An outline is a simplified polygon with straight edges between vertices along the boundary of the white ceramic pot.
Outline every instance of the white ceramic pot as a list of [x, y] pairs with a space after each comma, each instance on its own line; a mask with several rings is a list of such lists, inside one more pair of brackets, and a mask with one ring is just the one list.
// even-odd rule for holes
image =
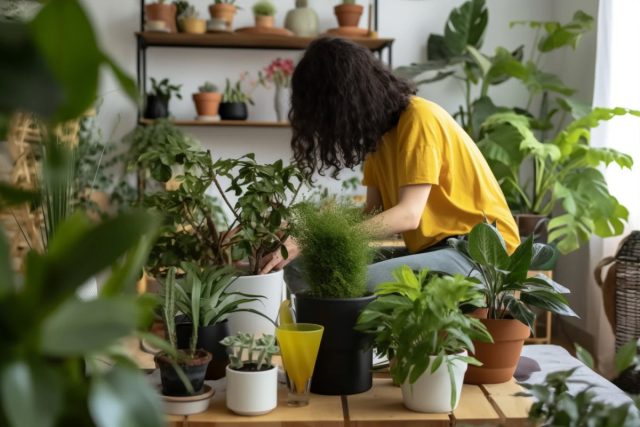
[[[453, 371], [455, 379], [456, 393], [456, 400], [453, 408], [451, 405], [451, 384], [447, 367], [445, 361], [432, 375], [429, 368], [418, 379], [414, 384], [409, 384], [407, 380], [401, 387], [404, 405], [409, 409], [417, 412], [430, 413], [447, 413], [453, 411], [458, 405], [461, 394], [464, 375], [467, 369], [468, 364], [456, 359], [453, 363]], [[435, 357], [430, 355], [430, 367], [433, 362]], [[467, 355], [466, 351], [460, 355]]]
[[[280, 305], [283, 299], [283, 289], [284, 283], [282, 270], [265, 275], [245, 276], [238, 277], [230, 287], [228, 292], [241, 292], [246, 294], [259, 295], [265, 297], [257, 301], [240, 305], [241, 308], [249, 309], [253, 309], [262, 313], [275, 322], [277, 318]], [[269, 334], [274, 336], [275, 332], [275, 326], [265, 318], [253, 313], [243, 312], [231, 314], [228, 319], [229, 323], [230, 335], [234, 335], [240, 332], [251, 333], [255, 335]]]
[[266, 371], [254, 372], [247, 372], [234, 370], [228, 365], [226, 371], [227, 388], [226, 393], [226, 404], [228, 409], [239, 415], [252, 416], [262, 415], [270, 412], [277, 407], [277, 376], [278, 372], [277, 365]]

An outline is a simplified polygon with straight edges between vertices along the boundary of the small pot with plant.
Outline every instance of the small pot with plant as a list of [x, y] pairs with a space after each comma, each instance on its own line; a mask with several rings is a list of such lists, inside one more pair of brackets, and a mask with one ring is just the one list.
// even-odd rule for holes
[[239, 415], [254, 416], [261, 415], [271, 412], [277, 405], [278, 367], [272, 363], [272, 358], [279, 350], [275, 343], [275, 337], [271, 335], [265, 335], [259, 338], [247, 333], [242, 333], [226, 338], [220, 342], [228, 347], [230, 363], [226, 369], [227, 384], [226, 395], [226, 404], [228, 409]]
[[568, 293], [568, 290], [542, 274], [530, 278], [528, 272], [547, 262], [553, 255], [553, 250], [547, 245], [533, 242], [532, 235], [528, 238], [509, 256], [504, 240], [496, 226], [486, 223], [480, 223], [473, 228], [466, 239], [450, 239], [449, 243], [472, 263], [484, 285], [479, 288], [484, 297], [483, 319], [481, 319], [493, 337], [493, 344], [476, 342], [474, 356], [484, 365], [470, 367], [464, 381], [471, 384], [490, 384], [506, 382], [511, 379], [515, 370], [525, 339], [529, 337], [534, 327], [535, 314], [530, 307], [534, 307], [560, 315], [576, 316], [562, 293]]
[[378, 298], [363, 311], [358, 321], [358, 329], [373, 335], [378, 351], [392, 358], [391, 374], [395, 382], [401, 385], [404, 403], [407, 408], [418, 412], [441, 413], [454, 411], [459, 403], [464, 375], [468, 364], [480, 364], [475, 358], [468, 356], [468, 351], [474, 352], [473, 340], [490, 342], [491, 338], [481, 321], [466, 315], [460, 309], [461, 305], [482, 302], [482, 295], [477, 289], [478, 283], [460, 276], [440, 276], [425, 269], [416, 275], [407, 265], [393, 271], [395, 281], [379, 285], [376, 291]]
[[338, 21], [340, 27], [358, 27], [359, 22], [364, 10], [363, 6], [356, 3], [356, 0], [343, 0], [342, 4], [336, 5], [334, 11]]
[[228, 30], [231, 30], [233, 26], [233, 20], [238, 8], [235, 4], [237, 0], [215, 0], [213, 4], [209, 6], [209, 10], [211, 17], [215, 20], [219, 20], [225, 22]]
[[177, 32], [176, 23], [176, 5], [165, 0], [159, 0], [156, 2], [145, 5], [145, 18], [147, 22], [154, 21], [159, 21], [164, 22], [165, 28], [171, 32]]
[[234, 86], [229, 79], [227, 79], [224, 92], [222, 96], [222, 101], [219, 107], [219, 113], [222, 120], [247, 120], [248, 116], [248, 110], [247, 103], [254, 105], [251, 97], [242, 90], [242, 79], [238, 80]]
[[324, 325], [324, 336], [319, 351], [311, 385], [311, 391], [318, 394], [339, 395], [360, 393], [372, 388], [372, 350], [368, 344], [369, 336], [354, 330], [359, 314], [376, 296], [367, 294], [366, 285], [367, 266], [373, 258], [370, 246], [371, 236], [361, 225], [362, 216], [356, 208], [338, 204], [330, 204], [320, 209], [310, 204], [304, 204], [298, 207], [293, 234], [300, 245], [302, 273], [309, 290], [295, 294], [296, 317], [299, 322]]
[[252, 9], [254, 14], [256, 27], [265, 28], [273, 28], [275, 25], [275, 19], [276, 9], [274, 5], [271, 1], [267, 0], [262, 0], [255, 3]]
[[199, 14], [195, 7], [190, 5], [178, 16], [178, 20], [181, 31], [191, 34], [202, 34], [206, 32], [206, 28], [207, 24], [205, 19], [199, 18]]
[[[155, 361], [160, 371], [163, 395], [175, 397], [182, 396], [191, 396], [203, 394], [205, 375], [208, 365], [212, 358], [211, 354], [201, 349], [197, 349], [198, 335], [198, 328], [193, 328], [188, 349], [178, 349], [175, 320], [177, 311], [176, 300], [178, 285], [176, 279], [176, 269], [172, 267], [169, 271], [163, 285], [162, 316], [165, 323], [167, 337], [171, 347], [177, 351], [178, 358], [165, 352], [158, 353], [155, 357]], [[191, 302], [189, 310], [196, 324], [200, 322], [199, 317], [201, 308], [199, 299], [195, 298]]]
[[168, 79], [164, 78], [159, 82], [155, 79], [151, 77], [152, 90], [147, 96], [145, 112], [144, 117], [150, 119], [165, 118], [169, 116], [169, 103], [173, 93], [177, 99], [182, 99], [180, 92], [181, 85], [172, 85]]
[[222, 96], [218, 91], [217, 86], [208, 81], [199, 87], [199, 92], [192, 95], [198, 115], [197, 120], [215, 120], [218, 116], [218, 111]]

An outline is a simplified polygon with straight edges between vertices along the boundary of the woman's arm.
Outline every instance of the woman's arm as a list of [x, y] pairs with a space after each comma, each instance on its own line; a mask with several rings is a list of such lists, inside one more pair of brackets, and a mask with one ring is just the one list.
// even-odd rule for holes
[[[417, 229], [419, 227], [430, 192], [431, 188], [431, 184], [408, 185], [400, 188], [399, 197], [399, 201], [397, 205], [367, 220], [363, 225], [370, 229], [376, 238], [381, 238], [388, 237], [395, 234]], [[367, 207], [365, 211], [369, 208], [369, 190], [373, 187], [368, 187], [367, 196]], [[373, 189], [379, 200], [379, 193], [377, 189]], [[371, 200], [375, 201], [375, 194], [371, 194]]]

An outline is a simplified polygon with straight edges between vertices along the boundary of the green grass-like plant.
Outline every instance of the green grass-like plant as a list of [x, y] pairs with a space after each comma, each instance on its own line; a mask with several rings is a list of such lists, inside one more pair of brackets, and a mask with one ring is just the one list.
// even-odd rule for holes
[[275, 5], [271, 2], [267, 0], [263, 0], [258, 2], [254, 4], [252, 9], [255, 16], [274, 16], [276, 13], [276, 9]]
[[361, 226], [363, 215], [359, 209], [342, 204], [330, 204], [321, 209], [311, 204], [303, 204], [298, 207], [296, 224], [293, 232], [302, 249], [302, 259], [303, 275], [309, 286], [309, 295], [321, 298], [357, 298], [366, 294], [367, 265], [372, 261], [373, 252], [370, 246], [372, 237], [370, 232]]

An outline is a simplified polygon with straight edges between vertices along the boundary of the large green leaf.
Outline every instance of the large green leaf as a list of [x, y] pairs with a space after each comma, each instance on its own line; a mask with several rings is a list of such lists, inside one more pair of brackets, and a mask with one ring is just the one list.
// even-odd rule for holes
[[595, 362], [592, 355], [584, 348], [578, 344], [574, 344], [576, 352], [576, 358], [586, 365], [588, 367], [591, 369], [595, 370]]
[[71, 300], [58, 308], [47, 320], [43, 326], [40, 341], [42, 351], [46, 354], [54, 356], [80, 356], [88, 352], [101, 350], [112, 344], [117, 340], [131, 334], [135, 329], [138, 318], [138, 310], [135, 297], [118, 297], [116, 298], [103, 298], [89, 301]]
[[30, 366], [25, 361], [17, 361], [4, 367], [0, 373], [0, 401], [10, 427], [52, 427], [57, 425], [57, 419], [63, 408], [63, 393], [62, 380], [56, 372], [43, 365]]
[[528, 236], [524, 242], [522, 242], [510, 257], [509, 272], [510, 270], [508, 277], [509, 281], [523, 281], [527, 276], [531, 264], [533, 253], [533, 236]]
[[162, 405], [158, 394], [138, 370], [116, 366], [107, 373], [96, 378], [91, 385], [88, 404], [92, 418], [98, 427], [160, 427], [165, 425]]
[[447, 21], [444, 33], [444, 42], [448, 51], [455, 55], [459, 55], [463, 54], [468, 46], [472, 46], [476, 48], [481, 48], [488, 21], [488, 12], [484, 0], [469, 0], [459, 7], [452, 10]]
[[570, 214], [564, 214], [551, 219], [549, 223], [549, 242], [556, 243], [558, 248], [561, 253], [566, 254], [575, 250], [580, 247], [581, 242], [588, 240], [594, 229], [594, 222], [589, 218], [582, 216], [577, 217]]
[[628, 368], [634, 365], [636, 361], [637, 355], [637, 350], [638, 344], [636, 339], [632, 339], [621, 347], [617, 352], [615, 356], [615, 362], [616, 372], [619, 374]]
[[570, 88], [563, 83], [557, 75], [550, 73], [544, 72], [533, 63], [529, 62], [526, 66], [526, 73], [521, 79], [529, 91], [533, 93], [541, 93], [546, 91], [558, 93], [564, 95], [572, 95], [575, 91], [574, 89]]
[[143, 236], [134, 248], [130, 251], [122, 262], [112, 270], [112, 274], [102, 288], [101, 293], [102, 296], [114, 296], [124, 292], [131, 292], [135, 291], [134, 285], [141, 276], [142, 270], [150, 252], [152, 244], [152, 239], [148, 236]]
[[506, 246], [502, 237], [496, 228], [490, 224], [482, 223], [475, 226], [469, 234], [468, 242], [469, 254], [475, 261], [484, 265], [488, 265], [502, 269], [506, 268], [509, 264], [509, 256], [506, 250]]
[[512, 295], [506, 295], [504, 299], [506, 309], [511, 316], [515, 319], [520, 321], [529, 327], [533, 333], [534, 328], [535, 315], [524, 303], [516, 298]]
[[594, 20], [591, 16], [580, 10], [575, 12], [572, 20], [566, 24], [562, 24], [555, 22], [546, 22], [543, 27], [547, 33], [539, 40], [538, 49], [543, 52], [548, 52], [566, 46], [570, 46], [575, 49], [582, 35], [588, 32], [593, 28]]

